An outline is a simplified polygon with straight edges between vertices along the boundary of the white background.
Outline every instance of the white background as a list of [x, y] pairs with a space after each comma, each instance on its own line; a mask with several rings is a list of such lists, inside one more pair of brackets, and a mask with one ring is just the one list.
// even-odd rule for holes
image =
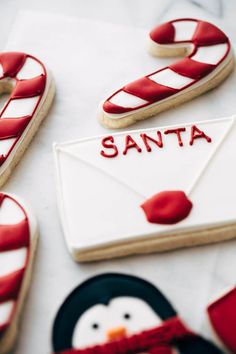
[[[16, 354], [42, 354], [50, 352], [50, 341], [52, 322], [60, 304], [73, 288], [88, 277], [101, 272], [112, 271], [121, 271], [141, 276], [153, 282], [164, 292], [191, 327], [207, 336], [212, 336], [204, 312], [209, 299], [224, 288], [235, 284], [236, 252], [236, 241], [203, 247], [147, 256], [131, 257], [107, 262], [79, 265], [73, 262], [65, 246], [59, 220], [56, 203], [51, 146], [53, 141], [62, 141], [107, 132], [104, 128], [100, 127], [95, 118], [98, 102], [113, 89], [130, 80], [152, 71], [156, 68], [157, 60], [149, 57], [145, 50], [145, 39], [149, 29], [165, 17], [193, 16], [202, 17], [216, 16], [218, 21], [234, 39], [236, 1], [199, 1], [201, 6], [207, 5], [206, 12], [187, 1], [145, 0], [39, 0], [2, 0], [0, 4], [1, 22], [0, 44], [2, 49], [7, 45], [9, 49], [30, 51], [48, 64], [55, 75], [57, 87], [57, 97], [52, 110], [4, 189], [22, 196], [30, 202], [39, 220], [41, 235], [32, 284], [25, 309], [16, 350]], [[180, 122], [209, 119], [231, 114], [236, 112], [235, 92], [236, 74], [234, 73], [225, 83], [215, 90], [191, 102], [134, 127], [151, 127], [158, 124], [165, 125]], [[27, 12], [19, 15], [18, 10], [46, 11], [52, 16]], [[76, 18], [95, 20], [102, 23], [77, 22]], [[73, 16], [74, 20], [65, 19], [55, 15], [66, 15]], [[168, 62], [162, 59], [158, 63], [163, 66]], [[17, 23], [11, 28], [16, 19]]]

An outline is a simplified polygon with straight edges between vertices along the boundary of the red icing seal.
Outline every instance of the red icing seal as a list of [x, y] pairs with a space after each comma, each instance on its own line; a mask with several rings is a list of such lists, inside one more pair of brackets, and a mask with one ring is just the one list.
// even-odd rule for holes
[[163, 191], [153, 196], [145, 201], [141, 206], [144, 211], [146, 215], [147, 220], [151, 223], [162, 224], [174, 224], [179, 222], [185, 219], [189, 214], [193, 206], [191, 202], [183, 191]]

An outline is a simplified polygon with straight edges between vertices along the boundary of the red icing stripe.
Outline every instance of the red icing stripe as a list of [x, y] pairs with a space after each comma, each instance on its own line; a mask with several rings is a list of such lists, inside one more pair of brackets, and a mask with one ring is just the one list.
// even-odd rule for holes
[[15, 118], [0, 119], [0, 139], [4, 139], [13, 137], [17, 137], [19, 134], [20, 136], [28, 124], [30, 120], [30, 117], [24, 117], [22, 118], [15, 119]]
[[46, 80], [46, 79], [45, 75], [40, 75], [40, 76], [27, 80], [22, 80], [18, 81], [14, 90], [11, 96], [12, 99], [23, 98], [27, 98], [37, 96], [42, 94], [45, 88]]
[[192, 59], [188, 57], [185, 58], [169, 66], [170, 68], [179, 74], [195, 80], [198, 80], [204, 77], [214, 70], [215, 66], [215, 65], [208, 64], [195, 61]]
[[167, 22], [153, 29], [150, 33], [150, 35], [151, 39], [157, 43], [162, 44], [170, 44], [174, 42], [175, 30], [175, 29], [172, 23], [171, 22]]
[[25, 53], [11, 52], [7, 52], [9, 53], [0, 53], [0, 62], [3, 68], [4, 77], [15, 77], [24, 64], [27, 56], [26, 55]]
[[0, 303], [2, 303], [9, 300], [10, 299], [16, 299], [18, 295], [22, 282], [24, 274], [25, 269], [22, 269], [3, 277], [0, 277]]
[[23, 247], [28, 247], [29, 245], [29, 229], [27, 220], [25, 220], [21, 222], [22, 223], [11, 225], [0, 225], [0, 252], [17, 249]]
[[133, 109], [134, 108], [130, 108], [122, 107], [118, 105], [114, 104], [108, 100], [104, 102], [103, 106], [103, 110], [108, 113], [113, 114], [115, 114], [120, 113], [118, 114], [129, 112], [127, 111], [132, 111]]
[[236, 334], [235, 330], [236, 326], [236, 287], [226, 294], [219, 299], [213, 303], [208, 307], [208, 311], [209, 317], [214, 328], [217, 334], [224, 344], [234, 353], [236, 353]]
[[218, 44], [227, 42], [228, 40], [227, 36], [218, 28], [212, 24], [207, 22], [201, 21], [199, 21], [196, 30], [192, 39], [198, 46], [204, 46]]
[[178, 90], [165, 86], [164, 86], [153, 81], [147, 77], [143, 77], [143, 78], [137, 80], [125, 86], [124, 91], [128, 93], [132, 94], [144, 100], [151, 102], [159, 101], [160, 100], [170, 96], [176, 93]]

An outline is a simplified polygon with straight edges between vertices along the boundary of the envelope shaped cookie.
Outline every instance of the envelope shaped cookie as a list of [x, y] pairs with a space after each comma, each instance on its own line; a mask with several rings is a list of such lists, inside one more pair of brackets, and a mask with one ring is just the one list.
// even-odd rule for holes
[[236, 190], [235, 186], [236, 174], [235, 164], [236, 158], [236, 116], [216, 120], [194, 123], [181, 124], [175, 126], [125, 132], [54, 145], [59, 207], [66, 243], [75, 260], [82, 261], [94, 260], [140, 253], [146, 253], [202, 244], [230, 239], [236, 236]]

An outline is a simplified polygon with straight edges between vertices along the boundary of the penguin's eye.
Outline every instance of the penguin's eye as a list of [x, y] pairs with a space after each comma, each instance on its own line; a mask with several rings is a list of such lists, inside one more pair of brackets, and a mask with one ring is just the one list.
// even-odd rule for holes
[[92, 329], [96, 330], [99, 329], [99, 324], [97, 323], [93, 323], [92, 325]]
[[131, 315], [129, 313], [125, 313], [123, 316], [124, 319], [127, 320], [131, 319]]

